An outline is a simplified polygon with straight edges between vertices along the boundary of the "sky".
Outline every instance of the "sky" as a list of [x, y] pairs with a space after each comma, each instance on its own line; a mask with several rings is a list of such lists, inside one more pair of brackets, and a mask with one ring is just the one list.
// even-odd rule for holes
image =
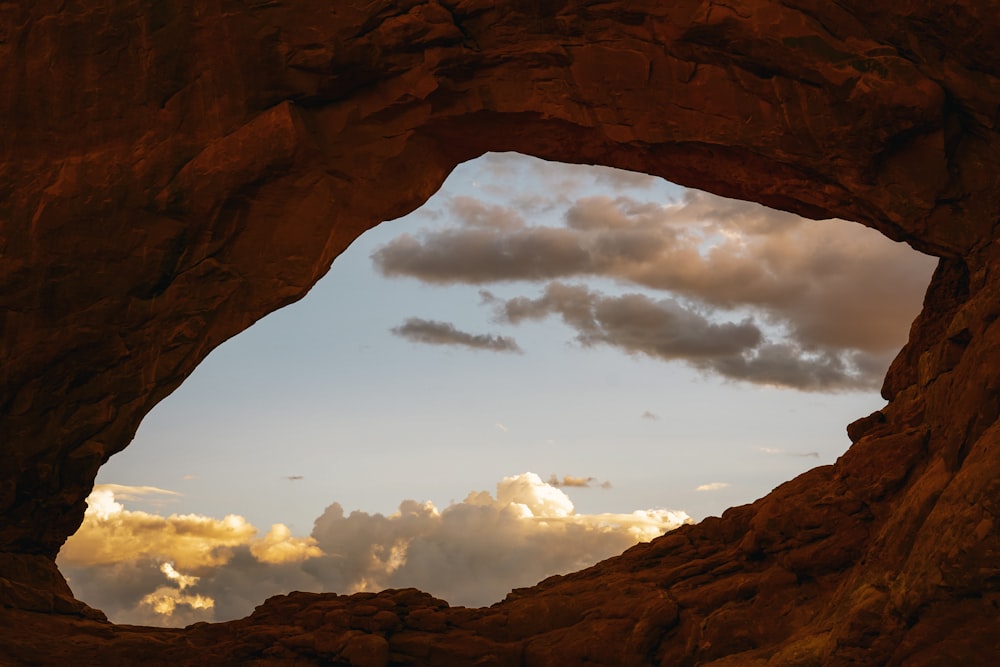
[[101, 469], [83, 526], [64, 548], [58, 561], [76, 595], [120, 622], [173, 625], [245, 616], [267, 596], [299, 589], [338, 593], [415, 585], [455, 604], [483, 606], [549, 575], [577, 570], [678, 526], [753, 501], [808, 468], [831, 463], [849, 447], [845, 425], [885, 405], [878, 392], [887, 364], [905, 341], [935, 261], [853, 222], [816, 221], [684, 188], [653, 177], [600, 167], [562, 165], [505, 152], [459, 165], [436, 195], [416, 212], [368, 231], [345, 252], [306, 298], [267, 317], [213, 352], [184, 384], [146, 416], [133, 443]]

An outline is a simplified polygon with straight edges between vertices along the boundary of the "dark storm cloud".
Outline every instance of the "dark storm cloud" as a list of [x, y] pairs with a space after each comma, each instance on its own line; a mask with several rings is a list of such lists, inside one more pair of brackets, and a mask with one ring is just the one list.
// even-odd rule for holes
[[515, 352], [520, 353], [521, 349], [513, 338], [502, 336], [486, 334], [472, 334], [458, 330], [455, 326], [449, 323], [418, 318], [408, 318], [402, 325], [392, 328], [390, 332], [413, 342], [435, 345], [458, 346], [501, 352]]

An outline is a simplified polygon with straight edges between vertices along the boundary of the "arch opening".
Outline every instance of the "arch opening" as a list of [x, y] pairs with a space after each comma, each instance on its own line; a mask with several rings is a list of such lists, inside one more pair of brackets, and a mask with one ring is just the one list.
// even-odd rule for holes
[[[511, 588], [587, 565], [568, 552], [589, 544], [592, 561], [619, 553], [633, 535], [648, 537], [682, 516], [627, 517], [634, 511], [669, 506], [702, 518], [759, 497], [798, 472], [834, 460], [848, 445], [843, 425], [881, 406], [876, 390], [917, 309], [933, 263], [856, 224], [808, 221], [761, 207], [692, 191], [632, 172], [551, 164], [511, 154], [495, 154], [457, 168], [440, 193], [403, 223], [385, 223], [356, 242], [304, 303], [270, 317], [211, 355], [204, 367], [219, 366], [200, 393], [185, 399], [183, 389], [162, 406], [184, 402], [103, 469], [101, 491], [85, 529], [121, 519], [203, 534], [206, 541], [121, 552], [140, 556], [86, 563], [87, 545], [73, 537], [59, 560], [79, 597], [110, 612], [108, 604], [83, 592], [86, 586], [125, 599], [113, 621], [176, 624], [243, 616], [268, 595], [296, 589], [339, 592], [414, 584], [457, 604], [489, 604]], [[542, 505], [530, 509], [534, 523], [576, 522], [576, 534], [533, 532], [534, 546], [497, 559], [497, 544], [473, 550], [477, 532], [439, 518], [507, 508], [518, 486]], [[488, 590], [434, 588], [455, 579], [454, 561], [418, 555], [418, 549], [445, 546], [463, 545], [470, 578], [503, 564], [517, 571]], [[619, 528], [582, 542], [588, 517], [616, 513]], [[348, 549], [376, 569], [332, 565], [331, 553]], [[353, 317], [334, 321], [313, 305], [323, 295]], [[491, 501], [474, 494], [510, 475]], [[354, 531], [360, 538], [350, 543], [327, 540], [334, 531]], [[156, 522], [167, 514], [199, 514], [190, 521]], [[380, 280], [387, 296], [371, 299], [371, 279]], [[338, 348], [321, 363], [311, 345]], [[253, 581], [258, 583], [222, 602], [218, 591], [233, 591]], [[551, 571], [524, 568], [527, 561], [542, 561]], [[272, 448], [286, 461], [261, 461]], [[143, 447], [162, 458], [142, 462]], [[410, 561], [424, 570], [405, 578]], [[534, 480], [515, 476], [528, 470], [542, 475]], [[382, 491], [368, 489], [370, 479], [382, 480]], [[525, 538], [515, 530], [504, 537], [514, 543]], [[299, 375], [273, 375], [290, 365]], [[343, 454], [361, 448], [368, 460]], [[268, 383], [278, 394], [259, 393]], [[288, 325], [271, 327], [287, 314]], [[201, 381], [201, 370], [185, 386]]]

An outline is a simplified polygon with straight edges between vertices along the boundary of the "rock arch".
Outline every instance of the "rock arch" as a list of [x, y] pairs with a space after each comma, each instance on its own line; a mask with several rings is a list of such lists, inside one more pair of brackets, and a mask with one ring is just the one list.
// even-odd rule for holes
[[[223, 0], [201, 3], [132, 1], [48, 12], [46, 3], [0, 8], [0, 75], [0, 254], [3, 336], [0, 345], [0, 573], [0, 612], [33, 629], [11, 639], [9, 651], [61, 651], [48, 640], [53, 628], [77, 633], [99, 659], [146, 656], [180, 661], [200, 641], [223, 662], [253, 657], [405, 661], [467, 664], [470, 656], [495, 658], [495, 664], [568, 664], [586, 658], [607, 664], [692, 664], [727, 659], [774, 664], [924, 663], [996, 650], [999, 428], [997, 222], [1000, 217], [997, 5], [959, 2], [943, 10], [878, 2], [648, 2], [424, 0], [336, 3]], [[61, 543], [78, 526], [98, 466], [127, 445], [142, 416], [181, 382], [210, 350], [260, 317], [302, 296], [363, 229], [422, 204], [454, 165], [487, 150], [514, 150], [569, 162], [598, 163], [661, 175], [679, 183], [812, 216], [853, 219], [942, 258], [910, 338], [885, 379], [887, 408], [848, 427], [854, 447], [834, 466], [813, 470], [759, 500], [585, 571], [516, 593], [496, 610], [448, 610], [412, 591], [358, 600], [298, 595], [271, 602], [244, 623], [241, 640], [216, 625], [163, 633], [109, 628], [73, 598], [52, 562]]]

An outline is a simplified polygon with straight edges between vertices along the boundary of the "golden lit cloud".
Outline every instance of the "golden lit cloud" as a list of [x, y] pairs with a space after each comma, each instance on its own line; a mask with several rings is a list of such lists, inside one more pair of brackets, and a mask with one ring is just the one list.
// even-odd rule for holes
[[179, 589], [182, 590], [197, 583], [200, 577], [185, 575], [181, 574], [174, 568], [172, 563], [167, 562], [162, 564], [160, 569], [166, 576], [170, 580], [176, 583]]
[[187, 587], [186, 580], [174, 569], [174, 565], [185, 570], [220, 566], [230, 561], [235, 547], [248, 546], [252, 555], [261, 562], [272, 563], [296, 562], [323, 555], [312, 537], [292, 537], [289, 527], [276, 523], [263, 538], [254, 539], [258, 530], [241, 516], [228, 514], [222, 520], [194, 514], [162, 516], [141, 511], [127, 510], [116, 498], [142, 499], [153, 493], [179, 495], [153, 487], [129, 487], [104, 483], [96, 486], [88, 498], [84, 521], [77, 533], [69, 539], [60, 554], [60, 560], [73, 565], [101, 565], [148, 559], [164, 562], [162, 570], [167, 577], [179, 584], [181, 590]]
[[[87, 500], [88, 505], [81, 528], [66, 542], [60, 554], [61, 561], [79, 565], [101, 565], [148, 558], [173, 562], [181, 569], [192, 569], [222, 565], [231, 559], [232, 547], [247, 544], [258, 530], [239, 515], [228, 515], [222, 519], [191, 514], [162, 516], [140, 511], [126, 510], [122, 504], [116, 501], [116, 494], [123, 493], [124, 487], [113, 485], [97, 485]], [[133, 489], [146, 487], [128, 487]]]
[[162, 586], [142, 598], [140, 605], [151, 607], [155, 613], [167, 617], [171, 617], [178, 606], [186, 606], [193, 610], [208, 610], [214, 608], [214, 599], [198, 594], [191, 595], [183, 593], [185, 589], [196, 584], [200, 578], [194, 576], [184, 575], [175, 570], [171, 563], [167, 562], [160, 567], [160, 571], [171, 581], [177, 584], [177, 588]]
[[290, 530], [285, 524], [273, 524], [270, 530], [264, 537], [250, 545], [250, 552], [258, 561], [272, 564], [298, 562], [323, 555], [322, 550], [316, 546], [316, 541], [313, 537], [299, 538], [293, 537]]
[[[58, 561], [77, 596], [102, 609], [116, 622], [179, 626], [199, 621], [226, 620], [246, 615], [266, 597], [292, 590], [311, 590], [343, 593], [388, 588], [417, 587], [455, 603], [476, 607], [500, 600], [513, 588], [530, 585], [550, 575], [574, 571], [621, 552], [637, 542], [649, 540], [692, 520], [684, 512], [662, 509], [641, 510], [630, 513], [580, 514], [565, 492], [530, 472], [501, 479], [494, 494], [479, 490], [441, 510], [428, 501], [403, 500], [396, 512], [388, 516], [355, 511], [348, 514], [335, 502], [315, 521], [311, 537], [295, 537], [285, 524], [275, 524], [263, 538], [244, 518], [233, 515], [222, 519], [193, 515], [160, 516], [124, 508], [110, 487], [101, 484], [91, 493], [83, 526], [65, 545]], [[565, 476], [560, 482], [578, 486], [589, 480]]]

